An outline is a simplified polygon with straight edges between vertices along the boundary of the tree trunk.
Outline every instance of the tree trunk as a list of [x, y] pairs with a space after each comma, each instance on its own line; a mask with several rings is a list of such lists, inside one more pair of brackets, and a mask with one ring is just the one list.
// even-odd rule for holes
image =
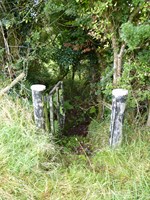
[[102, 92], [101, 94], [100, 90], [98, 90], [99, 92], [98, 96], [97, 94], [98, 108], [98, 112], [97, 119], [98, 121], [103, 119], [104, 117], [104, 110], [103, 99]]
[[11, 65], [12, 61], [11, 55], [8, 42], [6, 37], [5, 36], [4, 30], [3, 27], [2, 22], [0, 22], [0, 25], [3, 38], [5, 48], [6, 54], [7, 63], [8, 71], [10, 79], [12, 79], [13, 76], [12, 71]]
[[72, 77], [71, 78], [72, 82], [74, 82], [76, 69], [76, 68], [75, 64], [73, 67], [72, 65]]
[[114, 61], [113, 66], [114, 70], [113, 77], [113, 85], [116, 86], [117, 86], [120, 78], [121, 78], [122, 66], [122, 60], [125, 48], [125, 44], [122, 44], [122, 45], [119, 52], [118, 51], [119, 47], [118, 46], [116, 37], [113, 37], [112, 40], [112, 46], [114, 54]]
[[114, 61], [113, 66], [114, 70], [113, 77], [113, 84], [116, 85], [117, 85], [118, 81], [118, 79], [120, 76], [121, 75], [117, 73], [118, 69], [118, 55], [115, 51], [114, 53]]

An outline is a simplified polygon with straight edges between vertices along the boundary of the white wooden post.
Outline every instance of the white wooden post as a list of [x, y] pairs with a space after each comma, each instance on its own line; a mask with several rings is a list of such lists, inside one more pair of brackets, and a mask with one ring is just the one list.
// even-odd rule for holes
[[46, 89], [46, 86], [44, 85], [38, 84], [33, 85], [31, 87], [32, 93], [32, 97], [34, 109], [34, 113], [35, 123], [37, 127], [37, 128], [44, 129], [45, 129], [44, 118], [44, 105], [42, 92]]
[[113, 95], [112, 102], [112, 109], [111, 118], [110, 135], [110, 146], [112, 147], [116, 147], [121, 143], [122, 139], [122, 130], [124, 114], [126, 104], [126, 100], [128, 93], [128, 91], [123, 89], [114, 89], [112, 92], [112, 97]]

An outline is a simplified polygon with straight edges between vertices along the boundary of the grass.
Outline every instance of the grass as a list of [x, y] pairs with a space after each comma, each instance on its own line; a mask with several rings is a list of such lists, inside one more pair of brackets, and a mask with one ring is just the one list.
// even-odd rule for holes
[[1, 172], [0, 180], [0, 199], [33, 199], [40, 198], [41, 193], [45, 190], [46, 178], [47, 180], [46, 174], [43, 174], [42, 170], [39, 166], [48, 161], [48, 157], [51, 161], [52, 170], [55, 170], [54, 166], [56, 166], [54, 162], [56, 152], [53, 143], [49, 141], [50, 137], [48, 138], [46, 134], [37, 132], [34, 126], [31, 113], [27, 110], [31, 110], [30, 105], [26, 102], [21, 102], [18, 98], [15, 103], [11, 100], [5, 97], [1, 100], [0, 107], [0, 121], [1, 119], [0, 128], [0, 174]]
[[[109, 133], [109, 121], [99, 123], [93, 120], [89, 128], [89, 133], [87, 138], [73, 137], [62, 139], [62, 145], [58, 147], [53, 141], [53, 137], [48, 134], [37, 131], [34, 125], [32, 114], [32, 107], [28, 102], [17, 99], [13, 102], [7, 95], [0, 100], [0, 188], [0, 200], [54, 200], [130, 200], [149, 200], [150, 192], [150, 150], [149, 146], [150, 138], [150, 130], [140, 127], [133, 127], [125, 123], [124, 134], [125, 134], [124, 141], [121, 147], [115, 150], [111, 150], [108, 145]], [[84, 150], [78, 155], [74, 149], [82, 145], [82, 143], [90, 145], [92, 154], [88, 155]]]

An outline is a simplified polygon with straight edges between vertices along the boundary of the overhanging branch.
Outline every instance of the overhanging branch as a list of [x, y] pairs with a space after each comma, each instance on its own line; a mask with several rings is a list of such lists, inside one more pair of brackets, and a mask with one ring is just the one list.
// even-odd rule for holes
[[0, 91], [0, 98], [2, 96], [7, 92], [15, 85], [25, 77], [25, 73], [24, 72], [22, 73], [15, 79], [9, 84], [11, 85], [9, 85]]

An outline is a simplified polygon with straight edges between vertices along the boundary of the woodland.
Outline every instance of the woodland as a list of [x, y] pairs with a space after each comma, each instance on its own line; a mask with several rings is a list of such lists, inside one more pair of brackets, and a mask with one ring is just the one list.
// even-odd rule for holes
[[[150, 131], [150, 11], [150, 0], [106, 0], [0, 0], [0, 122], [0, 199], [9, 200], [37, 199], [60, 200], [131, 200], [148, 200], [150, 195], [150, 157], [149, 153]], [[45, 96], [60, 80], [64, 84], [64, 105], [66, 117], [64, 129], [60, 131], [57, 119], [55, 125], [56, 133], [52, 135], [50, 131], [37, 130], [34, 123], [31, 89], [32, 84], [42, 84], [46, 86]], [[110, 121], [112, 98], [112, 89], [120, 88], [128, 90], [128, 94], [123, 131], [123, 141], [119, 148], [113, 149], [109, 148]], [[14, 83], [18, 77], [23, 74], [21, 80]]]

